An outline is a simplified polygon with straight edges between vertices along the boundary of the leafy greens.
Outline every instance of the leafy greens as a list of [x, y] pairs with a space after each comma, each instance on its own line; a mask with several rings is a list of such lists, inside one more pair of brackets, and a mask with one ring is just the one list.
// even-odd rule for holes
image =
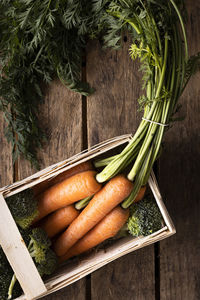
[[[1, 67], [0, 88], [0, 108], [3, 112], [7, 122], [6, 137], [12, 144], [14, 162], [20, 153], [37, 167], [37, 149], [41, 147], [45, 136], [38, 123], [38, 107], [44, 97], [41, 87], [45, 84], [49, 84], [56, 75], [66, 87], [87, 97], [93, 90], [89, 85], [81, 80], [82, 57], [88, 38], [102, 37], [106, 47], [120, 48], [122, 32], [127, 29], [133, 40], [130, 50], [131, 59], [139, 58], [144, 76], [144, 87], [146, 91], [146, 95], [141, 96], [139, 100], [144, 108], [144, 118], [167, 124], [171, 119], [177, 107], [177, 102], [191, 76], [200, 66], [200, 56], [195, 56], [188, 60], [187, 40], [182, 15], [184, 4], [182, 0], [94, 0], [90, 1], [82, 0], [46, 0], [42, 1], [34, 0], [1, 0], [0, 5], [0, 28], [1, 32], [0, 45], [0, 63]], [[133, 180], [136, 175], [136, 181], [142, 182], [138, 177], [139, 172], [143, 182], [148, 178], [149, 172], [157, 156], [164, 131], [164, 127], [143, 120], [132, 142], [122, 155], [117, 158], [107, 167], [106, 172], [110, 178], [136, 157], [133, 169], [128, 177]], [[104, 172], [97, 177], [101, 182], [106, 179]], [[145, 170], [148, 163], [148, 172]], [[184, 46], [182, 42], [183, 36]]]

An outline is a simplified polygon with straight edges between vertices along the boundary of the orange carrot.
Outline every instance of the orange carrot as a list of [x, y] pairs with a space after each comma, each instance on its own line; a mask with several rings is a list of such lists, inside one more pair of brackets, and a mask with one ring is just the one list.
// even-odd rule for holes
[[68, 206], [61, 208], [51, 214], [42, 220], [40, 224], [40, 227], [44, 229], [49, 237], [51, 238], [63, 230], [79, 215], [79, 211], [75, 209], [73, 205], [68, 205]]
[[98, 183], [95, 178], [96, 172], [94, 171], [86, 171], [77, 174], [51, 187], [47, 190], [38, 196], [38, 209], [39, 213], [38, 217], [33, 221], [36, 222], [50, 213], [62, 207], [69, 205], [86, 197], [90, 196], [94, 194], [101, 188], [101, 184]]
[[146, 186], [145, 186], [141, 187], [141, 188], [138, 193], [134, 201], [134, 203], [139, 201], [143, 199], [146, 189]]
[[64, 255], [72, 246], [92, 228], [101, 220], [115, 207], [129, 195], [133, 187], [132, 183], [122, 175], [118, 175], [110, 180], [93, 198], [86, 207], [74, 221], [70, 225], [66, 231], [55, 241], [54, 245], [54, 249], [57, 255], [60, 256]]
[[85, 171], [92, 170], [93, 168], [92, 163], [89, 161], [85, 162], [84, 162], [68, 170], [67, 170], [60, 174], [50, 180], [47, 180], [40, 183], [33, 187], [33, 189], [34, 195], [38, 195], [43, 192], [48, 188], [56, 184], [61, 182], [66, 179], [78, 173]]
[[129, 216], [129, 209], [123, 209], [119, 206], [115, 208], [107, 215], [93, 228], [84, 236], [62, 256], [59, 259], [60, 263], [74, 256], [76, 256], [96, 246], [105, 240], [112, 237], [116, 235], [119, 230], [120, 230], [127, 220]]

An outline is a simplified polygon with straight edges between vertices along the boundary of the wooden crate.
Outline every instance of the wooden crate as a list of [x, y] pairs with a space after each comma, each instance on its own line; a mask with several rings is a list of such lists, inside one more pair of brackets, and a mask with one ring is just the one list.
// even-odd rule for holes
[[32, 260], [9, 210], [5, 201], [5, 198], [20, 192], [37, 184], [43, 181], [49, 180], [66, 170], [71, 168], [76, 165], [88, 160], [95, 158], [101, 154], [129, 142], [133, 135], [124, 135], [106, 141], [95, 146], [59, 163], [53, 165], [25, 179], [4, 187], [0, 189], [0, 243], [23, 289], [24, 293], [18, 300], [32, 299], [36, 299], [54, 292], [76, 281], [89, 274], [110, 262], [126, 254], [143, 247], [163, 239], [175, 233], [175, 229], [170, 217], [163, 202], [155, 176], [152, 171], [148, 183], [163, 217], [164, 225], [162, 229], [146, 237], [142, 237], [134, 238], [130, 236], [119, 240], [114, 241], [111, 245], [97, 251], [92, 251], [89, 255], [84, 255], [79, 258], [74, 259], [63, 265], [47, 280], [43, 282]]

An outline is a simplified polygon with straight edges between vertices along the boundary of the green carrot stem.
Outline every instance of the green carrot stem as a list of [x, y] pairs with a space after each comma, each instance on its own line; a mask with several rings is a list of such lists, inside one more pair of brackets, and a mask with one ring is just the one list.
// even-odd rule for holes
[[[152, 123], [149, 122], [149, 129], [144, 140], [140, 150], [138, 154], [137, 158], [131, 170], [128, 175], [128, 179], [132, 181], [133, 181], [144, 160], [145, 160], [145, 156], [148, 151], [150, 145], [156, 133], [157, 129], [159, 125]], [[157, 110], [155, 110], [155, 113], [152, 119], [154, 120], [152, 121], [160, 122], [160, 110], [161, 104], [159, 103], [157, 107]]]
[[97, 168], [99, 168], [107, 165], [117, 157], [119, 155], [116, 155], [106, 158], [94, 161], [94, 166]]
[[139, 172], [137, 177], [134, 183], [134, 186], [132, 191], [128, 197], [122, 202], [121, 206], [125, 209], [129, 207], [134, 201], [137, 195], [143, 184], [145, 175], [148, 169], [148, 166], [152, 151], [152, 147], [151, 147], [149, 152], [141, 168], [140, 172]]
[[170, 0], [175, 9], [177, 14], [180, 21], [181, 26], [183, 34], [184, 39], [185, 51], [185, 60], [187, 63], [188, 59], [188, 46], [186, 34], [185, 27], [183, 21], [183, 19], [177, 6], [173, 0]]
[[12, 299], [12, 297], [13, 289], [17, 280], [16, 276], [14, 273], [13, 275], [8, 291], [8, 298], [6, 299]]
[[111, 178], [117, 174], [122, 171], [123, 168], [127, 165], [127, 161], [131, 162], [135, 158], [135, 154], [137, 154], [137, 148], [140, 142], [145, 134], [147, 127], [146, 128], [141, 134], [134, 144], [132, 139], [131, 141], [119, 155], [105, 167], [101, 173], [97, 174], [96, 179], [99, 182], [104, 182]]
[[[169, 9], [169, 18], [171, 18], [171, 23], [168, 27], [168, 32], [159, 31], [160, 26], [155, 18], [150, 3], [148, 6], [146, 1], [140, 0], [139, 2], [142, 7], [142, 12], [145, 12], [143, 17], [141, 18], [133, 11], [133, 22], [140, 31], [140, 35], [138, 39], [138, 44], [133, 41], [133, 57], [139, 57], [143, 67], [147, 102], [144, 109], [144, 118], [151, 121], [142, 120], [135, 134], [130, 142], [121, 153], [112, 159], [104, 161], [108, 163], [101, 173], [97, 174], [97, 181], [103, 182], [118, 174], [126, 166], [134, 161], [133, 167], [128, 175], [128, 179], [133, 181], [135, 179], [133, 191], [123, 203], [122, 207], [128, 207], [134, 200], [140, 188], [148, 179], [154, 163], [157, 158], [159, 153], [164, 132], [166, 127], [155, 123], [151, 123], [152, 120], [158, 123], [166, 124], [170, 121], [176, 107], [177, 102], [183, 90], [186, 70], [186, 63], [188, 60], [188, 49], [185, 29], [182, 18], [177, 6], [173, 0], [166, 4], [167, 9]], [[174, 8], [178, 16], [183, 34], [185, 49], [183, 49], [179, 25], [173, 23], [173, 15], [170, 10]], [[120, 11], [114, 12], [116, 18], [124, 18]], [[161, 10], [166, 5], [160, 4]], [[151, 38], [149, 38], [149, 32], [151, 32]]]
[[79, 201], [75, 204], [75, 208], [78, 210], [80, 210], [87, 206], [90, 201], [93, 197], [94, 195], [87, 197]]
[[[154, 136], [159, 125], [153, 123], [149, 125], [149, 130], [143, 144], [145, 146], [143, 147], [142, 147], [134, 165], [132, 169], [128, 175], [128, 179], [132, 181], [135, 177], [139, 169], [145, 158], [146, 152], [147, 152], [151, 142], [154, 137]], [[156, 98], [158, 98], [160, 95], [163, 83], [166, 70], [167, 63], [168, 45], [168, 41], [167, 34], [166, 32], [165, 39], [165, 44], [164, 61], [161, 76], [156, 94]], [[160, 111], [160, 106], [159, 104], [155, 115], [156, 119], [156, 122], [160, 122], [160, 114], [159, 109]]]

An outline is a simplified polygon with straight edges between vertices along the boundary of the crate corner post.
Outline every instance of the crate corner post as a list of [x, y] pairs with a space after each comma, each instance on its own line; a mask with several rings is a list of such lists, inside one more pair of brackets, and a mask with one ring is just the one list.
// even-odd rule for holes
[[3, 250], [6, 255], [9, 262], [14, 271], [19, 282], [26, 296], [26, 300], [31, 300], [42, 294], [46, 292], [46, 288], [41, 278], [33, 261], [23, 240], [7, 205], [2, 193], [0, 193], [0, 244]]

